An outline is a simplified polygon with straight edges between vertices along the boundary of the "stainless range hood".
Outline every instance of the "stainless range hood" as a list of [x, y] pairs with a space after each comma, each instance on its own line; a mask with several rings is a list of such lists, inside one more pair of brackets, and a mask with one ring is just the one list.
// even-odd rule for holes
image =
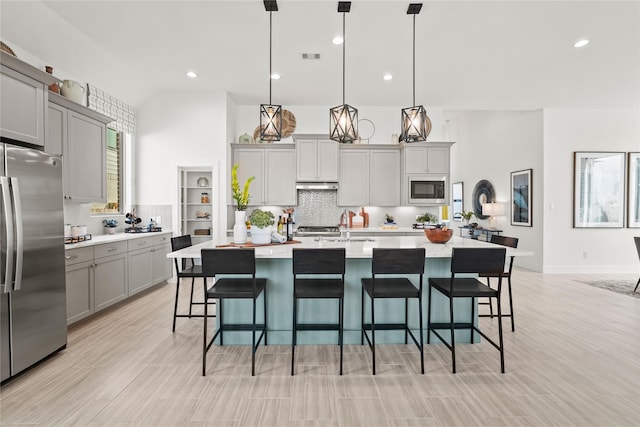
[[297, 190], [338, 190], [338, 182], [299, 182], [295, 185]]

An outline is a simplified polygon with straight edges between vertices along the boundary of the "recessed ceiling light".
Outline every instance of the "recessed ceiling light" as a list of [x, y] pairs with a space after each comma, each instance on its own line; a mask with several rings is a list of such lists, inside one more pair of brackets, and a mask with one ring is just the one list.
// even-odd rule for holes
[[393, 76], [391, 74], [387, 73], [388, 74], [384, 74], [383, 79], [386, 81], [392, 80]]
[[271, 75], [271, 79], [275, 80], [279, 80], [281, 77], [278, 73], [274, 73], [272, 74]]
[[587, 39], [582, 39], [576, 42], [575, 42], [573, 46], [576, 48], [584, 47], [585, 46], [589, 44], [589, 40]]
[[193, 71], [188, 71], [186, 74], [188, 77], [194, 79], [198, 77], [197, 73], [196, 73]]
[[335, 36], [332, 41], [334, 45], [341, 45], [344, 41], [345, 40], [341, 37], [343, 36], [337, 35], [339, 36]]

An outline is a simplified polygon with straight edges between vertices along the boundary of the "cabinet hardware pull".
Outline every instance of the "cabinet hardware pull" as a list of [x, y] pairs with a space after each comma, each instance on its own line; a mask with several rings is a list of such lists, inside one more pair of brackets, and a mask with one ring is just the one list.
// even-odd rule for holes
[[108, 249], [108, 252], [114, 251], [118, 249], [117, 247], [112, 247]]
[[78, 258], [78, 255], [68, 255], [66, 256], [65, 257], [66, 260], [74, 259]]
[[142, 241], [144, 242], [140, 242], [139, 241], [138, 246], [142, 246], [146, 244], [146, 242]]

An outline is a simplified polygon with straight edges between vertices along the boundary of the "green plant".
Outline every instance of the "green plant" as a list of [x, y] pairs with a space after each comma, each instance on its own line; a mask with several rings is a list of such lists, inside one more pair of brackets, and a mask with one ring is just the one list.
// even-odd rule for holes
[[420, 223], [434, 223], [438, 221], [438, 218], [434, 215], [427, 212], [426, 213], [418, 217], [417, 217], [416, 221]]
[[250, 183], [255, 179], [254, 175], [248, 178], [244, 185], [243, 191], [241, 193], [239, 182], [238, 183], [237, 170], [240, 164], [234, 164], [231, 172], [232, 180], [231, 184], [232, 192], [232, 196], [236, 203], [237, 210], [242, 211], [246, 210], [247, 207], [250, 200], [249, 189]]
[[252, 227], [254, 226], [258, 228], [265, 228], [271, 226], [275, 223], [275, 218], [273, 214], [269, 211], [265, 211], [258, 209], [254, 209], [249, 217], [249, 221]]
[[385, 214], [385, 222], [388, 223], [393, 223], [395, 221], [394, 216], [393, 216], [389, 214]]
[[461, 215], [464, 221], [468, 224], [471, 219], [471, 218], [475, 216], [475, 213], [472, 211], [468, 211], [462, 210], [464, 211], [457, 213]]

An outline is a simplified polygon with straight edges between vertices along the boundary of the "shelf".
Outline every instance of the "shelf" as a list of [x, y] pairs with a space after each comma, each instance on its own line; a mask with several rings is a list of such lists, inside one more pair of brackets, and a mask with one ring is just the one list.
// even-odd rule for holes
[[183, 221], [196, 222], [212, 222], [212, 220], [210, 219], [183, 219]]
[[186, 205], [191, 206], [211, 206], [211, 203], [201, 203], [187, 202]]
[[181, 188], [190, 189], [207, 190], [211, 190], [212, 188], [211, 186], [207, 187], [189, 186], [184, 186]]

